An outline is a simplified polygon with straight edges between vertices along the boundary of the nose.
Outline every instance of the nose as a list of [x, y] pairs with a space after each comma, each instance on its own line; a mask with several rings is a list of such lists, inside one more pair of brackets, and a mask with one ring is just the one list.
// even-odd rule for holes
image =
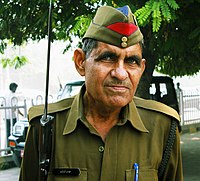
[[122, 67], [118, 67], [114, 69], [111, 71], [111, 76], [117, 78], [117, 79], [122, 81], [126, 79], [128, 76], [128, 74], [126, 70]]

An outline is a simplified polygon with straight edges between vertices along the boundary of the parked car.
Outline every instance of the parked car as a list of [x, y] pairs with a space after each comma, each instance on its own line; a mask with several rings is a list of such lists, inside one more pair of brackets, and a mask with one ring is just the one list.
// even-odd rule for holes
[[28, 129], [29, 123], [28, 124], [28, 119], [22, 119], [18, 121], [17, 121], [13, 127], [12, 135], [10, 135], [8, 139], [9, 141], [9, 147], [10, 147], [13, 154], [13, 160], [16, 165], [16, 166], [20, 167], [24, 151], [24, 149], [25, 141]]
[[78, 80], [80, 81], [74, 81], [67, 83], [66, 84], [62, 90], [60, 92], [57, 98], [59, 100], [70, 97], [78, 93], [81, 87], [84, 83], [86, 81], [82, 80]]
[[[151, 85], [149, 89], [149, 99], [151, 99], [159, 101], [172, 107], [179, 111], [178, 107], [178, 103], [175, 90], [173, 81], [171, 78], [163, 76], [159, 76], [157, 77], [153, 77], [152, 80]], [[13, 130], [13, 134], [9, 137], [9, 147], [10, 145], [12, 152], [13, 150], [13, 157], [14, 161], [17, 166], [20, 166], [23, 155], [25, 140], [28, 128], [28, 121], [26, 118], [25, 120], [21, 120], [17, 122], [14, 126]], [[84, 83], [84, 80], [80, 80], [78, 81], [68, 82], [60, 92], [58, 96], [58, 100], [59, 100], [75, 95], [79, 91], [81, 87]]]
[[163, 103], [173, 108], [179, 112], [179, 109], [177, 96], [173, 81], [173, 79], [169, 77], [165, 76], [154, 76], [152, 79], [150, 88], [149, 89], [149, 99], [155, 100]]

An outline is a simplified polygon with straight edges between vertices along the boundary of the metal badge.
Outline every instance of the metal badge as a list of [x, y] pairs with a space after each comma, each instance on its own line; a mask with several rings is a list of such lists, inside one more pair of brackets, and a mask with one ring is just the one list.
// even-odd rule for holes
[[121, 39], [122, 43], [121, 44], [122, 47], [124, 48], [128, 46], [127, 41], [128, 43], [128, 38], [125, 36], [124, 35]]

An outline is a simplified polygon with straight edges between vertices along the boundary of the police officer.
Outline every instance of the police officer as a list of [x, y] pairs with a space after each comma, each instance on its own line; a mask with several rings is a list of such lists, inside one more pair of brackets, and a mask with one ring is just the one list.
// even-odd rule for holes
[[[143, 36], [138, 26], [128, 5], [117, 9], [107, 6], [102, 6], [98, 10], [83, 39], [83, 48], [74, 50], [74, 60], [76, 68], [80, 75], [85, 77], [85, 82], [78, 95], [49, 105], [49, 114], [54, 116], [52, 134], [50, 165], [47, 178], [48, 181], [74, 180], [79, 181], [131, 181], [135, 180], [146, 181], [155, 181], [159, 180], [172, 181], [179, 181], [183, 180], [179, 132], [177, 127], [175, 131], [175, 139], [166, 165], [165, 166], [163, 176], [158, 178], [160, 171], [160, 167], [166, 147], [170, 131], [172, 119], [179, 122], [179, 116], [175, 110], [163, 104], [154, 101], [141, 99], [134, 96], [139, 81], [145, 68], [145, 60], [142, 56], [142, 45]], [[23, 161], [21, 169], [20, 180], [27, 181], [34, 181], [38, 180], [38, 146], [38, 130], [40, 126], [39, 121], [44, 109], [41, 105], [30, 109], [29, 114], [30, 126], [26, 143]]]

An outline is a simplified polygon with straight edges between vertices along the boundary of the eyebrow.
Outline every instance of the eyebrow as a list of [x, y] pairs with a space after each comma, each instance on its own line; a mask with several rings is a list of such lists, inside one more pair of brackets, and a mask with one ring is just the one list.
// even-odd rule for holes
[[107, 57], [111, 57], [111, 58], [115, 59], [119, 57], [116, 53], [110, 51], [106, 51], [98, 55], [95, 59], [96, 61], [101, 60]]

